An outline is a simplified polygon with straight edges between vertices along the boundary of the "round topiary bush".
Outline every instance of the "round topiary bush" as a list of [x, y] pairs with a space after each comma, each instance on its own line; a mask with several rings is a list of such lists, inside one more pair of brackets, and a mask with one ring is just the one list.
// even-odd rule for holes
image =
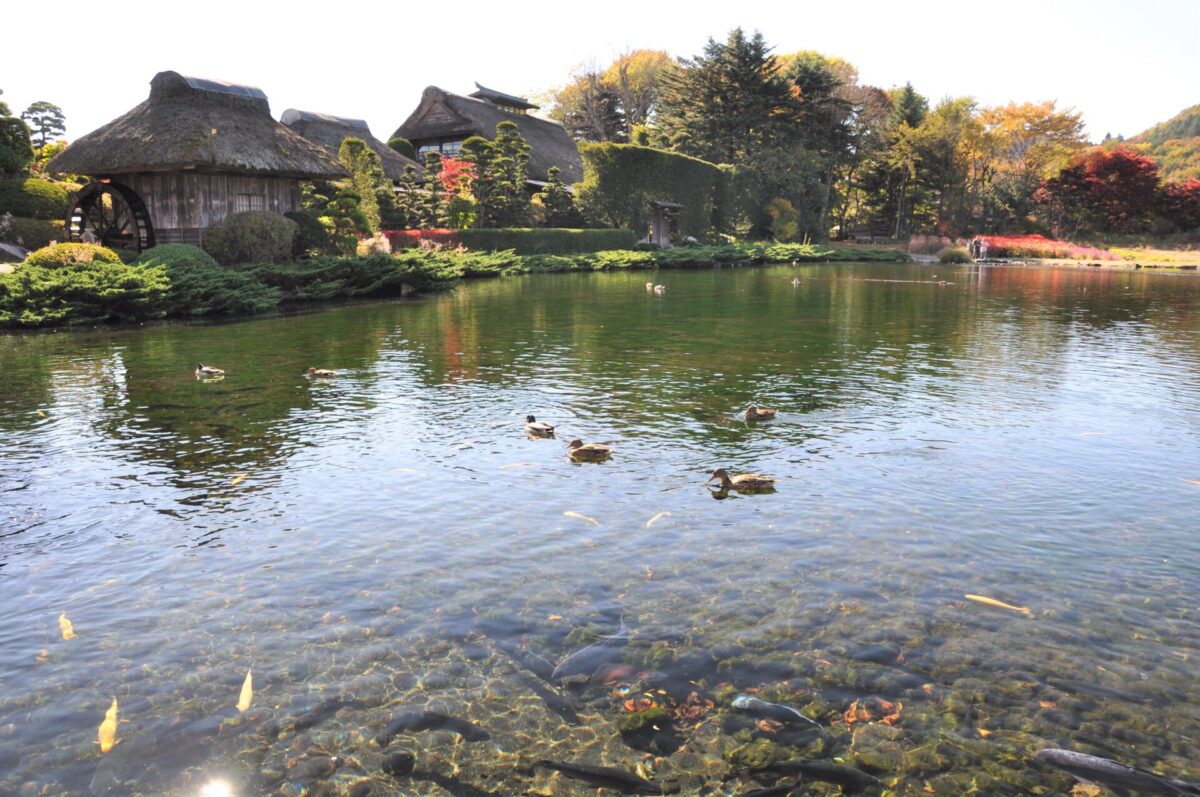
[[283, 215], [297, 224], [298, 230], [293, 242], [292, 251], [293, 257], [297, 258], [327, 254], [333, 252], [333, 243], [327, 231], [315, 215], [305, 211], [293, 211]]
[[140, 265], [157, 266], [167, 266], [175, 268], [219, 268], [217, 261], [210, 255], [202, 249], [196, 246], [185, 244], [162, 244], [146, 250], [138, 258], [136, 262]]
[[44, 247], [31, 253], [26, 261], [26, 265], [48, 268], [57, 268], [74, 264], [94, 263], [99, 264], [121, 264], [122, 261], [118, 254], [111, 249], [94, 244], [76, 243], [61, 243]]
[[219, 262], [226, 265], [245, 263], [279, 263], [291, 260], [294, 240], [298, 232], [298, 226], [296, 222], [272, 211], [248, 211], [231, 214], [223, 220], [208, 227], [203, 234], [203, 248]]
[[74, 184], [55, 182], [38, 178], [17, 178], [0, 180], [0, 213], [7, 211], [18, 217], [43, 220], [62, 219], [66, 216], [71, 192], [77, 188]]

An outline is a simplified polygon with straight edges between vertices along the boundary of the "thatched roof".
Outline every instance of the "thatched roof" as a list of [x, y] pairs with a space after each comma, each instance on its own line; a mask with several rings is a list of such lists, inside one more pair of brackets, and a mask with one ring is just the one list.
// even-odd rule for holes
[[531, 148], [529, 175], [531, 180], [541, 181], [547, 179], [547, 171], [552, 165], [560, 168], [562, 181], [568, 185], [582, 180], [583, 166], [576, 144], [558, 123], [525, 114], [508, 112], [486, 100], [452, 94], [434, 86], [425, 88], [419, 106], [392, 135], [407, 138], [416, 146], [433, 139], [467, 137], [474, 135], [494, 138], [496, 125], [504, 120], [515, 123]]
[[352, 137], [361, 139], [380, 157], [384, 172], [391, 181], [398, 181], [408, 167], [419, 168], [417, 162], [402, 155], [372, 136], [368, 125], [364, 120], [344, 118], [320, 113], [288, 109], [282, 115], [281, 122], [310, 141], [321, 146], [336, 159], [342, 142], [346, 138]]
[[312, 179], [331, 179], [347, 175], [341, 165], [324, 150], [272, 118], [266, 96], [260, 89], [183, 76], [168, 70], [153, 77], [149, 98], [122, 116], [75, 141], [48, 163], [49, 171], [96, 176], [155, 171], [196, 170], [210, 172], [268, 175]]

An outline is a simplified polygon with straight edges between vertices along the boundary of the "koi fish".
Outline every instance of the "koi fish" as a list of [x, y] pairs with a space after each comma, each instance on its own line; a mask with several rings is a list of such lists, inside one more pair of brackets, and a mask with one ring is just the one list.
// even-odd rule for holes
[[980, 595], [972, 594], [966, 594], [964, 597], [968, 600], [992, 607], [999, 608], [1024, 614], [1031, 617], [1033, 616], [1033, 612], [1028, 608], [1009, 604], [995, 599]]
[[58, 619], [61, 635], [64, 640], [69, 640], [76, 637], [71, 621], [66, 616], [64, 611]]
[[598, 526], [601, 525], [597, 520], [588, 516], [572, 511], [565, 511], [564, 516], [585, 521]]
[[239, 713], [244, 713], [250, 706], [253, 698], [252, 679], [252, 670], [248, 669], [246, 677], [242, 686], [239, 698], [236, 707]]
[[119, 711], [117, 699], [114, 696], [111, 706], [106, 712], [105, 717], [98, 729], [98, 741], [102, 753], [108, 753], [116, 743], [116, 733], [118, 722], [118, 717]]
[[644, 527], [648, 528], [652, 527], [654, 523], [666, 516], [670, 516], [672, 514], [668, 511], [664, 511], [657, 514], [647, 521]]

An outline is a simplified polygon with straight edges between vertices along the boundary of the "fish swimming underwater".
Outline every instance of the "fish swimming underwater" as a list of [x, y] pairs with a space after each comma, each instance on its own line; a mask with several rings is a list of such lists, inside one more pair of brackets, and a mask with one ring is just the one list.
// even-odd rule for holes
[[798, 710], [785, 705], [770, 703], [757, 698], [745, 695], [740, 695], [731, 702], [734, 708], [762, 719], [768, 719], [788, 725], [803, 725], [811, 727], [820, 727], [819, 723], [803, 714]]
[[817, 759], [792, 759], [746, 770], [745, 774], [757, 774], [764, 773], [784, 775], [801, 775], [811, 779], [840, 785], [846, 793], [852, 793], [868, 788], [876, 788], [882, 785], [878, 779], [860, 770]]
[[1171, 779], [1125, 765], [1113, 760], [1062, 749], [1048, 748], [1037, 751], [1035, 758], [1067, 772], [1081, 780], [1101, 784], [1115, 792], [1122, 795], [1132, 792], [1156, 795], [1200, 795], [1200, 784]]
[[468, 741], [484, 741], [490, 739], [491, 735], [487, 730], [468, 721], [433, 711], [412, 711], [399, 714], [389, 723], [375, 741], [380, 747], [386, 747], [397, 734], [404, 732], [416, 732], [430, 730], [447, 730], [458, 734]]
[[607, 788], [627, 794], [646, 794], [659, 795], [663, 794], [662, 789], [651, 781], [646, 780], [623, 769], [561, 762], [544, 759], [535, 762], [535, 766], [539, 766], [557, 771], [570, 778], [583, 781], [599, 787]]
[[618, 630], [615, 634], [602, 638], [596, 642], [583, 648], [568, 656], [558, 664], [550, 676], [553, 682], [577, 675], [592, 675], [603, 665], [610, 663], [619, 657], [619, 652], [628, 642], [629, 635], [622, 616]]

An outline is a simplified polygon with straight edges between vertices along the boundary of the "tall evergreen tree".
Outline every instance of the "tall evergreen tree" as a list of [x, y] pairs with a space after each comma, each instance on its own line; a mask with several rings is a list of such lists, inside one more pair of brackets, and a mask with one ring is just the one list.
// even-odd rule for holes
[[544, 211], [544, 227], [578, 227], [581, 222], [581, 216], [575, 206], [573, 197], [561, 180], [561, 171], [558, 166], [548, 168], [547, 184], [537, 196]]
[[359, 198], [359, 208], [368, 220], [371, 232], [378, 232], [383, 226], [392, 227], [396, 222], [395, 194], [391, 182], [384, 173], [380, 157], [361, 139], [349, 137], [343, 140], [339, 149], [339, 159], [351, 174], [350, 181], [354, 192]]
[[31, 130], [34, 145], [39, 149], [45, 146], [54, 139], [62, 137], [65, 132], [65, 117], [60, 107], [52, 103], [44, 101], [38, 101], [31, 104], [21, 115], [21, 119], [25, 121]]
[[9, 108], [4, 102], [0, 100], [0, 176], [20, 175], [25, 173], [34, 157], [29, 130], [25, 122], [18, 118], [12, 117]]

